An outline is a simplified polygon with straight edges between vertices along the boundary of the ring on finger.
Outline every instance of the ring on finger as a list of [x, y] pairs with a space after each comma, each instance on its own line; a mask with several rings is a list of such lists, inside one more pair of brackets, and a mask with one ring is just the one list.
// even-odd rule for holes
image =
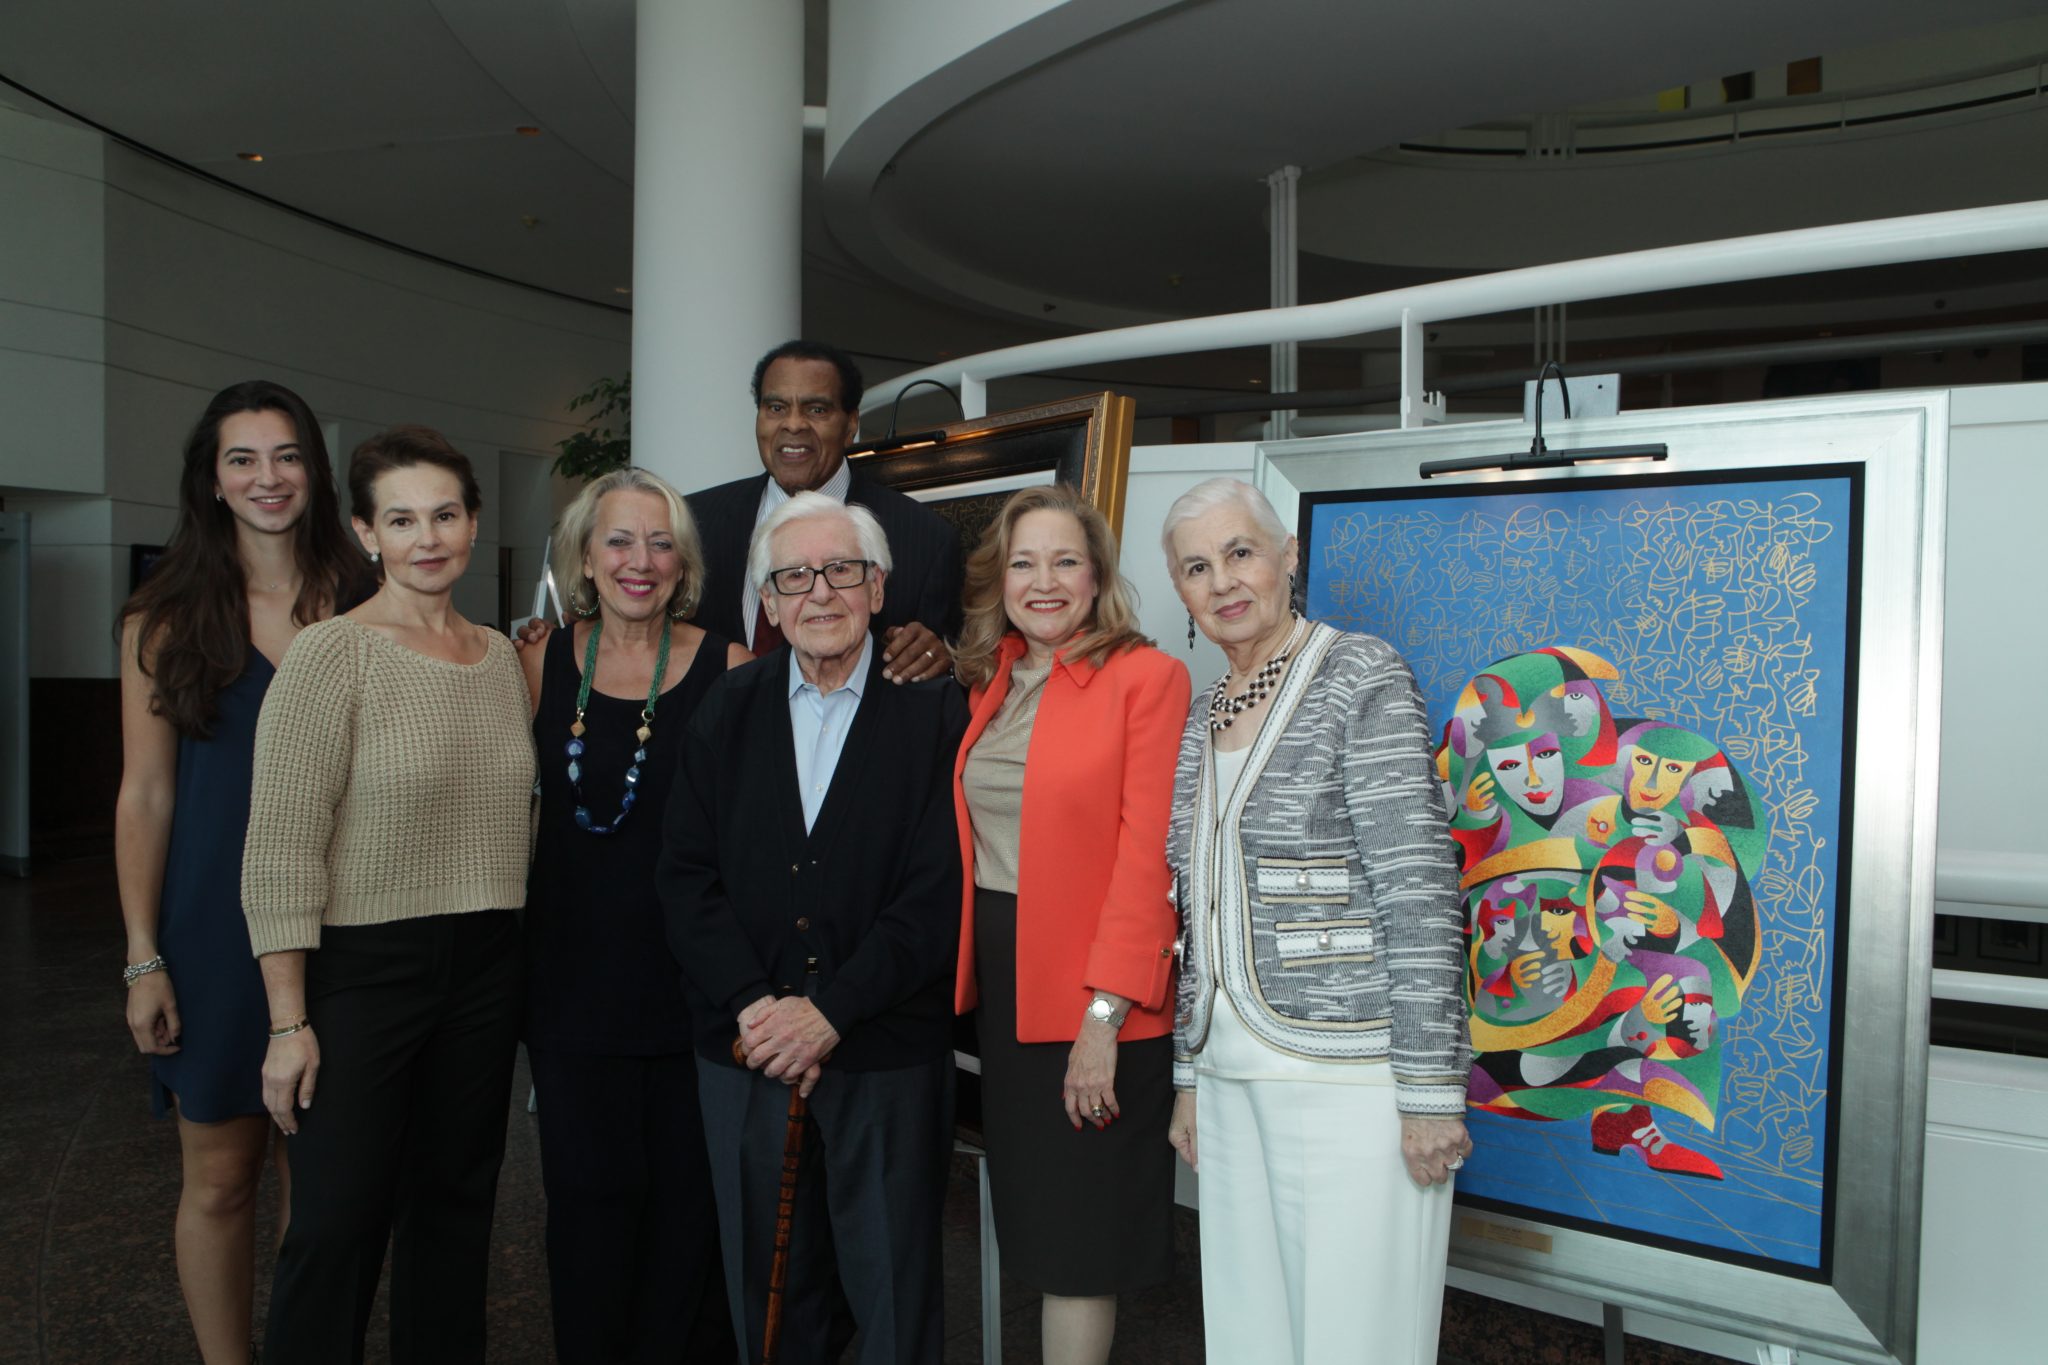
[[1462, 1168], [1465, 1163], [1465, 1157], [1461, 1154], [1452, 1158], [1447, 1164], [1447, 1169], [1451, 1171], [1456, 1171]]
[[1102, 1104], [1097, 1104], [1092, 1107], [1091, 1112], [1092, 1117], [1099, 1119], [1103, 1118], [1106, 1113], [1106, 1109]]

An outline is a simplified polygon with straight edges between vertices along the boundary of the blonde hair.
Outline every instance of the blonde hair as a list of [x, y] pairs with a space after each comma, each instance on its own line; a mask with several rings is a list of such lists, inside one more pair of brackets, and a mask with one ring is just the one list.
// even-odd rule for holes
[[598, 506], [606, 495], [619, 490], [654, 494], [665, 503], [682, 570], [669, 602], [663, 605], [664, 613], [679, 619], [696, 614], [706, 573], [700, 536], [684, 497], [664, 479], [640, 467], [629, 467], [608, 473], [588, 483], [563, 513], [555, 534], [553, 555], [560, 577], [569, 582], [565, 601], [580, 614], [597, 609], [598, 598], [593, 581], [581, 572], [596, 526]]
[[1005, 503], [966, 562], [963, 595], [963, 630], [953, 650], [957, 675], [972, 688], [992, 680], [1002, 639], [1013, 630], [1005, 612], [1003, 592], [1015, 526], [1025, 515], [1037, 511], [1058, 511], [1073, 516], [1081, 528], [1098, 587], [1093, 612], [1082, 636], [1061, 650], [1064, 657], [1083, 660], [1098, 667], [1119, 652], [1154, 643], [1137, 628], [1138, 595], [1118, 571], [1118, 543], [1103, 514], [1067, 485], [1057, 484], [1020, 489]]

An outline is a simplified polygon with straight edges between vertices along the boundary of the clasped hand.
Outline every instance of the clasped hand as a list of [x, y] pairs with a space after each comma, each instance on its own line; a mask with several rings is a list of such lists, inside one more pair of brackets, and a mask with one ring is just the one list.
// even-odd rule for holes
[[738, 1015], [740, 1054], [748, 1067], [787, 1084], [798, 1085], [800, 1095], [808, 1097], [818, 1082], [822, 1063], [839, 1041], [841, 1036], [809, 1000], [799, 996], [763, 997]]

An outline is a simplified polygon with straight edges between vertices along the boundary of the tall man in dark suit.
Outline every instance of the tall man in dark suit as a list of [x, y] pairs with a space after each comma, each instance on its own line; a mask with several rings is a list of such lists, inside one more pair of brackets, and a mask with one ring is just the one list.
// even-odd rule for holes
[[952, 664], [944, 639], [956, 636], [960, 625], [961, 564], [956, 533], [944, 519], [914, 500], [855, 472], [844, 455], [858, 428], [858, 405], [865, 388], [859, 369], [843, 351], [820, 343], [792, 340], [773, 349], [756, 364], [752, 382], [758, 448], [765, 473], [707, 489], [687, 498], [703, 543], [707, 575], [696, 622], [763, 655], [783, 641], [763, 617], [756, 589], [743, 573], [750, 539], [757, 526], [792, 494], [807, 490], [870, 509], [885, 532], [896, 561], [887, 602], [875, 619], [881, 630], [884, 676], [894, 682], [916, 681], [948, 674]]
[[702, 1108], [732, 1311], [749, 1360], [760, 1358], [791, 1084], [808, 1094], [810, 1110], [782, 1313], [782, 1360], [792, 1365], [836, 1360], [834, 1273], [860, 1333], [862, 1365], [936, 1364], [942, 1356], [940, 1222], [952, 1127], [951, 996], [961, 883], [950, 777], [967, 710], [951, 678], [889, 687], [869, 625], [895, 584], [890, 547], [869, 510], [805, 491], [780, 504], [754, 534], [747, 576], [788, 645], [719, 678], [685, 731], [678, 778], [668, 806], [659, 881], [672, 949], [693, 1004]]

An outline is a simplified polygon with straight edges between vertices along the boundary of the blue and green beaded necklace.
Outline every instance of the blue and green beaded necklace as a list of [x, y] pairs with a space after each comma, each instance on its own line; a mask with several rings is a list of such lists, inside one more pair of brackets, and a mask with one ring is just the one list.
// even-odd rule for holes
[[567, 773], [575, 800], [574, 817], [578, 827], [594, 835], [613, 835], [623, 824], [636, 803], [640, 769], [647, 757], [646, 745], [652, 734], [652, 727], [669, 657], [671, 631], [663, 621], [654, 675], [636, 734], [637, 745], [631, 765], [624, 776], [625, 788], [619, 813], [610, 824], [596, 824], [582, 799], [580, 758], [585, 754], [585, 715], [593, 682], [602, 625], [602, 619], [593, 622], [587, 645], [575, 716], [566, 747], [568, 758]]

